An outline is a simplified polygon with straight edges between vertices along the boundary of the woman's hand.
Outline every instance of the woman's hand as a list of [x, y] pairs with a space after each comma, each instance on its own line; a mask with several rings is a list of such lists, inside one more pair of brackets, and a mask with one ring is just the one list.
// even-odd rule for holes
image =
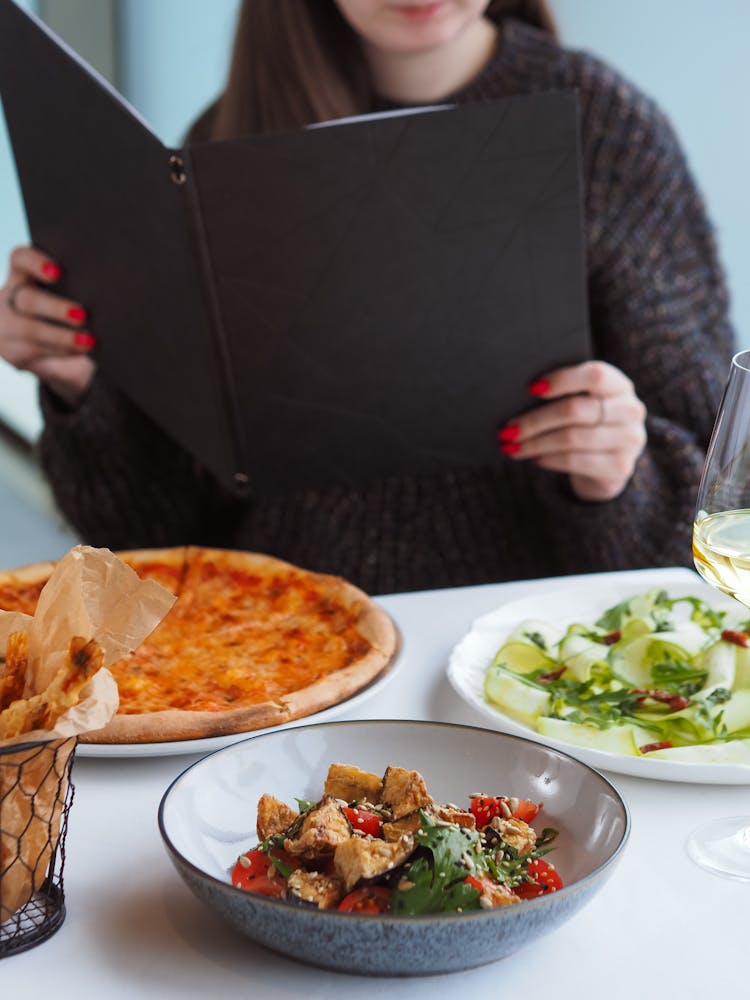
[[0, 290], [0, 356], [18, 369], [33, 372], [69, 404], [74, 405], [87, 390], [96, 368], [88, 353], [96, 341], [84, 328], [87, 318], [85, 309], [78, 303], [47, 291], [61, 276], [60, 267], [39, 251], [31, 247], [18, 247], [11, 253], [7, 282]]
[[501, 450], [515, 459], [532, 460], [542, 468], [567, 473], [573, 490], [579, 498], [591, 501], [603, 501], [615, 498], [621, 493], [632, 476], [636, 462], [646, 444], [646, 407], [636, 395], [631, 381], [618, 369], [602, 361], [592, 361], [573, 366], [557, 369], [530, 386], [530, 393], [551, 401], [520, 416], [498, 432]]

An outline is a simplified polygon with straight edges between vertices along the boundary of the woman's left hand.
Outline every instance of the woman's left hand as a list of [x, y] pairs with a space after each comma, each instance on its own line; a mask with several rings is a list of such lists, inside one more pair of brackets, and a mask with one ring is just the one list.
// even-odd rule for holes
[[603, 361], [590, 361], [578, 365], [557, 369], [529, 386], [531, 394], [549, 401], [510, 422], [498, 432], [501, 451], [515, 459], [533, 461], [542, 468], [569, 474], [572, 489], [579, 498], [591, 501], [604, 501], [617, 497], [627, 485], [647, 441], [645, 425], [646, 407], [636, 394], [631, 380], [619, 369]]

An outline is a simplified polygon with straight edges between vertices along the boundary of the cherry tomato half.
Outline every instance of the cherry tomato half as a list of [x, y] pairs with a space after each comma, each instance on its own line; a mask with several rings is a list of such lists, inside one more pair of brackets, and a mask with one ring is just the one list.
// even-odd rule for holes
[[389, 912], [390, 906], [391, 889], [381, 886], [372, 886], [355, 889], [342, 899], [338, 907], [338, 911], [358, 913], [368, 913], [372, 914]]
[[507, 818], [507, 810], [511, 811], [512, 817], [527, 823], [534, 819], [542, 807], [528, 800], [517, 799], [513, 809], [510, 798], [504, 797], [474, 796], [470, 802], [470, 810], [475, 818], [477, 827], [482, 828], [488, 825], [494, 817]]
[[562, 879], [552, 865], [542, 859], [533, 859], [528, 866], [528, 873], [534, 881], [523, 883], [513, 889], [514, 894], [523, 899], [530, 899], [559, 890], [563, 887]]
[[353, 807], [343, 807], [343, 811], [347, 818], [353, 830], [362, 832], [363, 834], [378, 837], [382, 836], [382, 818], [376, 814], [366, 810]]
[[481, 895], [495, 886], [495, 884], [489, 877], [481, 877], [470, 875], [464, 879], [465, 884], [476, 890]]
[[300, 860], [279, 848], [273, 848], [268, 855], [256, 848], [243, 854], [234, 866], [231, 877], [232, 884], [237, 887], [266, 895], [281, 895], [285, 885], [285, 880], [277, 870], [273, 878], [269, 878], [269, 869], [273, 869], [272, 856], [288, 867], [294, 869], [300, 867]]

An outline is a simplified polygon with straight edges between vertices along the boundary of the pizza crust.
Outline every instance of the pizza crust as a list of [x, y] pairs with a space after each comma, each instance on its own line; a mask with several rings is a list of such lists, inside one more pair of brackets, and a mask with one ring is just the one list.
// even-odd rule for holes
[[131, 744], [175, 742], [238, 734], [280, 725], [291, 720], [285, 705], [273, 701], [223, 712], [193, 711], [174, 709], [138, 714], [116, 715], [106, 727], [80, 736], [80, 743], [101, 744]]
[[0, 586], [5, 585], [10, 585], [20, 582], [26, 585], [35, 585], [47, 580], [54, 570], [56, 562], [44, 562], [40, 563], [30, 564], [7, 571], [0, 571]]
[[285, 696], [281, 699], [289, 713], [289, 719], [294, 720], [311, 715], [344, 701], [365, 687], [385, 671], [382, 654], [374, 649], [368, 656], [354, 664], [328, 675], [308, 686]]

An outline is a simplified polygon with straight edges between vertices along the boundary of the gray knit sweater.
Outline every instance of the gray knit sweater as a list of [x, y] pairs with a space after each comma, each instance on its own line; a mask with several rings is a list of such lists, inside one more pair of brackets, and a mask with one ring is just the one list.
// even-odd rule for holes
[[39, 452], [61, 511], [86, 542], [116, 549], [194, 543], [267, 552], [311, 569], [344, 575], [372, 594], [582, 572], [691, 563], [690, 539], [696, 488], [734, 344], [727, 318], [727, 297], [709, 221], [672, 129], [653, 103], [596, 58], [564, 49], [546, 35], [516, 22], [508, 22], [499, 52], [478, 80], [454, 99], [464, 102], [564, 88], [577, 88], [581, 106], [591, 320], [595, 354], [625, 371], [648, 409], [648, 445], [625, 492], [613, 502], [585, 503], [574, 498], [566, 478], [499, 455], [493, 466], [432, 476], [378, 481], [363, 490], [327, 489], [248, 504], [236, 501], [99, 375], [76, 410], [66, 410], [48, 390], [41, 390], [45, 424]]

